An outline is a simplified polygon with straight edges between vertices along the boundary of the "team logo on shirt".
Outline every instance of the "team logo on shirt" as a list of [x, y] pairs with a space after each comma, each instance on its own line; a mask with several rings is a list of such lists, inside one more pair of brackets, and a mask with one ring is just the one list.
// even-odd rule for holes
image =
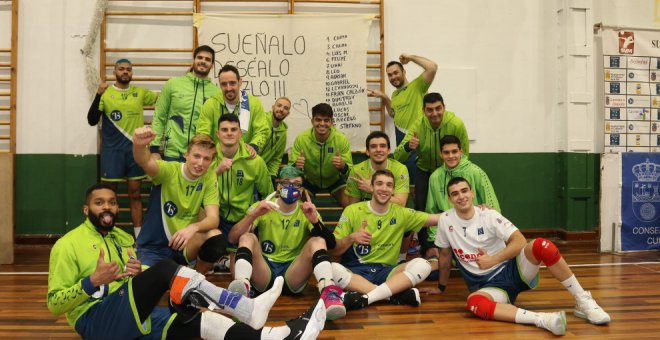
[[163, 206], [163, 211], [168, 217], [172, 217], [177, 214], [178, 208], [174, 202], [170, 201], [167, 201]]
[[244, 178], [244, 173], [243, 171], [239, 169], [236, 174], [237, 178], [236, 180], [238, 185], [242, 185]]
[[390, 221], [390, 225], [392, 225], [396, 224], [396, 218], [394, 217], [392, 217]]
[[201, 191], [203, 187], [203, 183], [199, 183], [197, 186], [196, 191]]
[[326, 152], [331, 153], [335, 152], [334, 151], [334, 148], [332, 147], [328, 147], [328, 151]]
[[133, 97], [137, 97], [136, 98], [138, 97], [138, 93], [134, 92], [133, 94], [132, 92]]
[[117, 110], [115, 110], [110, 113], [110, 117], [113, 121], [117, 121], [121, 120], [123, 115], [122, 115], [121, 111]]
[[355, 246], [355, 251], [356, 255], [361, 256], [365, 256], [369, 254], [371, 250], [371, 246], [369, 245], [367, 245], [359, 244]]
[[479, 227], [477, 230], [477, 235], [484, 235], [484, 229], [483, 227]]
[[275, 251], [275, 247], [274, 243], [268, 240], [261, 242], [262, 252], [266, 254], [271, 254]]
[[294, 227], [299, 227], [300, 225], [300, 220], [296, 219], [294, 222], [294, 226], [293, 224]]

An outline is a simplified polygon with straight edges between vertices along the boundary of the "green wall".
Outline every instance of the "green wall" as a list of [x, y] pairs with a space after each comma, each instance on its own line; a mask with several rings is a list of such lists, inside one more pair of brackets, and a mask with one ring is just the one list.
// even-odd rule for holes
[[[521, 229], [550, 230], [562, 229], [573, 232], [597, 230], [598, 226], [599, 170], [600, 154], [576, 153], [491, 153], [470, 155], [471, 160], [483, 168], [488, 174], [495, 188], [504, 215]], [[85, 189], [97, 180], [97, 155], [83, 156], [39, 154], [19, 154], [16, 158], [16, 235], [43, 234], [62, 234], [78, 225], [83, 220], [82, 209]], [[356, 155], [356, 162], [365, 158]], [[127, 207], [127, 202], [120, 201], [123, 207]]]

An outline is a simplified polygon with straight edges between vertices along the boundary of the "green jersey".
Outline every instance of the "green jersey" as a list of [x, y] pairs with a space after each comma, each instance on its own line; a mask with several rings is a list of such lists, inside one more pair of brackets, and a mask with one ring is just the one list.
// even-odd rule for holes
[[363, 221], [367, 221], [366, 231], [372, 234], [370, 245], [363, 245], [355, 243], [347, 250], [362, 263], [375, 264], [375, 263], [393, 265], [397, 263], [400, 247], [402, 242], [403, 234], [409, 231], [418, 231], [423, 227], [428, 219], [428, 214], [390, 203], [388, 211], [383, 214], [376, 213], [371, 208], [370, 201], [352, 204], [345, 209], [334, 231], [336, 238], [341, 239], [360, 229]]
[[[351, 170], [348, 177], [346, 192], [347, 196], [356, 197], [363, 201], [370, 200], [372, 195], [359, 189], [357, 182], [352, 179], [358, 177], [357, 175], [366, 180], [369, 180], [375, 171], [371, 165], [370, 159], [368, 159], [354, 166]], [[409, 193], [409, 175], [407, 167], [394, 159], [387, 159], [387, 164], [386, 168], [393, 173], [395, 180], [394, 194], [403, 193]]]
[[[254, 201], [254, 195], [255, 189], [264, 198], [274, 191], [265, 161], [259, 156], [249, 160], [251, 156], [244, 142], [239, 141], [240, 145], [233, 159], [231, 168], [217, 176], [218, 186], [220, 193], [220, 219], [233, 223], [240, 221], [245, 215], [247, 210]], [[215, 170], [222, 156], [221, 144], [217, 146], [218, 154], [216, 159], [210, 168]]]
[[[272, 210], [263, 215], [258, 217], [253, 223], [253, 228], [258, 231], [258, 237], [260, 242], [263, 255], [272, 261], [281, 263], [293, 261], [301, 252], [308, 238], [313, 226], [306, 217], [300, 207], [300, 201], [296, 201], [296, 209], [288, 213], [284, 213], [278, 210]], [[250, 207], [248, 211], [253, 210], [260, 202], [256, 202]], [[277, 202], [277, 197], [271, 200]]]
[[159, 171], [152, 179], [154, 186], [151, 195], [151, 200], [156, 200], [151, 205], [144, 219], [144, 223], [138, 237], [139, 248], [147, 246], [166, 247], [173, 234], [198, 220], [199, 211], [202, 206], [218, 205], [219, 201], [216, 177], [214, 171], [208, 171], [196, 179], [192, 180], [187, 177], [184, 172], [185, 163], [174, 161], [168, 161], [158, 160]]
[[95, 272], [101, 248], [104, 252], [104, 261], [109, 262], [116, 262], [121, 273], [129, 259], [128, 248], [135, 254], [133, 247], [134, 241], [131, 235], [115, 227], [104, 236], [87, 219], [80, 225], [67, 233], [56, 242], [50, 253], [48, 282], [47, 305], [49, 310], [56, 315], [64, 313], [70, 326], [74, 327], [79, 317], [95, 304], [101, 301], [101, 295], [107, 295], [113, 293], [130, 278], [122, 278], [103, 286], [104, 291], [94, 292], [89, 277]]
[[[327, 188], [338, 181], [341, 177], [349, 172], [353, 165], [350, 143], [347, 137], [333, 126], [331, 128], [330, 135], [324, 143], [320, 143], [316, 139], [313, 128], [304, 131], [297, 136], [292, 147], [289, 158], [289, 164], [295, 167], [295, 162], [303, 150], [304, 154], [305, 162], [303, 170], [306, 181], [321, 189]], [[339, 150], [342, 160], [346, 163], [346, 167], [341, 172], [334, 167], [332, 163], [332, 159], [336, 154], [337, 150]]]
[[152, 105], [156, 102], [157, 94], [144, 88], [131, 85], [125, 90], [117, 88], [113, 85], [108, 87], [100, 98], [98, 109], [104, 113], [102, 126], [103, 148], [120, 149], [131, 148], [134, 129], [144, 126], [144, 118], [143, 107]]
[[417, 148], [417, 156], [416, 165], [422, 170], [428, 172], [432, 172], [443, 164], [443, 160], [440, 156], [440, 139], [447, 135], [453, 135], [459, 138], [464, 155], [469, 156], [469, 141], [467, 132], [463, 122], [455, 113], [446, 110], [439, 128], [435, 129], [431, 126], [426, 116], [420, 117], [414, 126], [409, 129], [401, 143], [397, 147], [394, 152], [394, 158], [401, 162], [405, 162], [408, 158], [411, 151], [408, 147], [408, 143], [415, 132], [419, 140], [419, 144]]
[[207, 99], [219, 93], [220, 89], [208, 78], [200, 79], [190, 72], [185, 75], [169, 79], [165, 84], [162, 89], [155, 108], [152, 124], [152, 128], [156, 133], [156, 139], [150, 144], [152, 152], [162, 146], [164, 155], [171, 158], [184, 158], [190, 140], [197, 134], [196, 129], [198, 119], [203, 105]]
[[[270, 125], [271, 131], [269, 139], [260, 153], [261, 156], [267, 165], [270, 176], [278, 176], [279, 170], [286, 147], [288, 125], [283, 121], [279, 123], [278, 127], [272, 127], [272, 124]], [[268, 112], [267, 114], [269, 122], [272, 122], [272, 112]]]
[[220, 142], [217, 135], [218, 121], [221, 115], [226, 114], [234, 114], [239, 117], [241, 129], [243, 130], [242, 141], [255, 147], [260, 155], [267, 142], [270, 135], [270, 130], [271, 122], [268, 116], [264, 110], [262, 104], [258, 98], [248, 94], [243, 89], [240, 96], [240, 101], [232, 110], [228, 109], [222, 91], [210, 98], [203, 106], [201, 112], [197, 125], [197, 133], [210, 135], [218, 144]]
[[431, 84], [426, 83], [422, 75], [420, 75], [411, 82], [401, 88], [394, 91], [391, 96], [391, 106], [395, 113], [394, 120], [395, 126], [401, 131], [405, 133], [412, 127], [423, 114], [423, 98]]

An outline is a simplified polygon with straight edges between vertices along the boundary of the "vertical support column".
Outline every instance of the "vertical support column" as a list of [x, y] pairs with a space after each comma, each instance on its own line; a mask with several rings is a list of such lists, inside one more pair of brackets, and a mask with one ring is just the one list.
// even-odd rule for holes
[[593, 0], [557, 0], [556, 10], [558, 27], [557, 60], [559, 73], [557, 87], [557, 114], [558, 134], [557, 145], [558, 153], [559, 196], [558, 219], [559, 227], [565, 227], [568, 232], [583, 231], [590, 231], [597, 227], [598, 203], [598, 166], [599, 160], [594, 153], [596, 133], [595, 125], [597, 110], [594, 104], [595, 74], [593, 48]]

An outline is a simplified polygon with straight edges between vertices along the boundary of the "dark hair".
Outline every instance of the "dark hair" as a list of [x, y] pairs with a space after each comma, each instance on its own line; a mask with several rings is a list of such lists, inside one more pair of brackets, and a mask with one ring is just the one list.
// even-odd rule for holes
[[443, 98], [440, 93], [435, 92], [431, 92], [433, 93], [427, 93], [423, 98], [424, 107], [428, 104], [435, 103], [439, 101], [440, 102], [444, 105], [445, 105]]
[[115, 195], [116, 197], [116, 192], [114, 188], [109, 184], [104, 182], [100, 182], [94, 184], [87, 189], [85, 195], [85, 204], [89, 204], [89, 201], [92, 193], [97, 190], [107, 189], [112, 191]]
[[329, 104], [325, 103], [320, 103], [312, 107], [312, 118], [317, 116], [321, 116], [333, 118], [333, 110], [331, 106]]
[[448, 196], [449, 194], [449, 187], [457, 184], [461, 182], [465, 182], [471, 190], [471, 188], [472, 188], [470, 184], [465, 178], [461, 177], [454, 177], [448, 182], [446, 188]]
[[387, 147], [390, 148], [390, 142], [389, 137], [386, 133], [376, 130], [378, 131], [373, 131], [367, 136], [366, 141], [366, 148], [368, 151], [370, 141], [375, 138], [382, 138], [386, 139]]
[[386, 68], [386, 69], [390, 67], [391, 66], [396, 65], [403, 71], [404, 69], [402, 63], [401, 63], [398, 61], [391, 61], [387, 63]]
[[395, 177], [393, 173], [390, 170], [384, 169], [380, 170], [376, 170], [372, 176], [371, 180], [371, 184], [373, 187], [376, 177], [380, 175], [386, 176], [392, 178], [394, 182], [395, 181]]
[[240, 128], [240, 121], [238, 116], [232, 113], [229, 113], [220, 115], [218, 121], [218, 127], [219, 127], [221, 123], [226, 121], [230, 122], [234, 122], [238, 124]]
[[446, 135], [440, 139], [440, 149], [441, 151], [444, 145], [453, 144], [457, 144], [458, 148], [462, 150], [461, 142], [459, 138], [453, 135]]
[[203, 51], [207, 52], [211, 54], [212, 61], [212, 65], [215, 61], [215, 52], [210, 46], [206, 45], [201, 45], [196, 48], [193, 53], [193, 58], [197, 58], [196, 57], [199, 53]]
[[218, 78], [220, 75], [221, 74], [227, 72], [232, 72], [236, 74], [237, 80], [240, 80], [241, 78], [238, 70], [235, 66], [231, 65], [225, 64], [220, 70], [218, 73]]

